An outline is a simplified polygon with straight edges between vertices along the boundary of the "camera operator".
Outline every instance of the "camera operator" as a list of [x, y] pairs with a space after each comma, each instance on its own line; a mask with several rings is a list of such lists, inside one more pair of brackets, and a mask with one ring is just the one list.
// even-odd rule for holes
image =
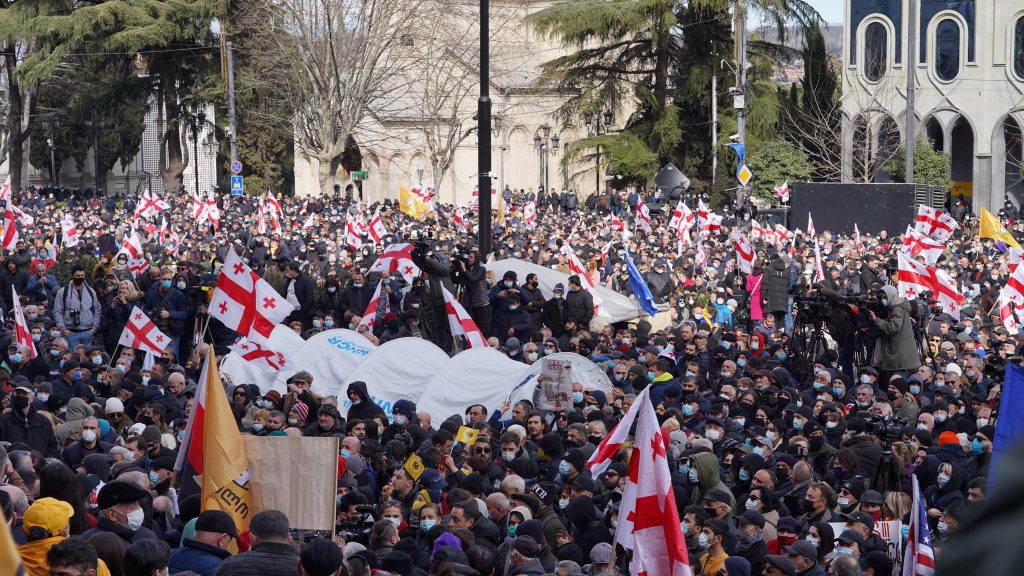
[[86, 271], [80, 264], [73, 267], [71, 282], [59, 290], [54, 300], [53, 315], [55, 321], [62, 334], [66, 339], [70, 350], [80, 343], [88, 346], [92, 344], [92, 338], [101, 321], [101, 300], [93, 288], [86, 283]]
[[855, 313], [848, 304], [844, 302], [839, 292], [819, 283], [813, 285], [817, 292], [832, 302], [830, 330], [832, 336], [836, 341], [839, 352], [839, 365], [845, 374], [853, 374], [853, 360], [856, 336], [855, 332], [856, 322]]
[[157, 327], [171, 338], [170, 347], [176, 358], [180, 358], [179, 351], [180, 338], [184, 332], [191, 309], [188, 297], [174, 285], [174, 275], [169, 269], [164, 269], [160, 276], [160, 281], [154, 284], [145, 295], [143, 301], [143, 311], [152, 318]]
[[453, 266], [452, 279], [454, 283], [464, 286], [462, 300], [477, 326], [486, 336], [490, 336], [491, 320], [491, 306], [489, 300], [489, 291], [486, 278], [487, 270], [480, 260], [479, 252], [474, 248], [465, 254], [461, 254], [456, 248], [453, 252]]
[[884, 295], [882, 303], [889, 310], [886, 319], [878, 318], [874, 311], [869, 311], [869, 316], [878, 329], [880, 334], [876, 344], [879, 348], [881, 360], [880, 367], [883, 371], [900, 373], [904, 376], [921, 365], [921, 358], [915, 338], [910, 305], [906, 298], [899, 296], [896, 288], [892, 286], [885, 286], [881, 289]]
[[447, 316], [442, 288], [454, 293], [455, 289], [451, 277], [451, 270], [447, 263], [442, 261], [441, 257], [433, 251], [430, 243], [426, 241], [418, 241], [412, 252], [412, 260], [427, 278], [426, 289], [421, 303], [428, 308], [430, 313], [430, 327], [423, 327], [426, 336], [447, 353], [451, 354], [452, 344], [452, 337]]

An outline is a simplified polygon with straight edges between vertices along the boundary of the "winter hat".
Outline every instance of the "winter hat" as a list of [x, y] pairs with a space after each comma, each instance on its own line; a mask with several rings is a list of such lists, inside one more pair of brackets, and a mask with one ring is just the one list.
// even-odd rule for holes
[[309, 412], [308, 406], [303, 402], [299, 401], [294, 403], [291, 409], [295, 411], [299, 415], [301, 419], [306, 420]]
[[537, 444], [539, 449], [544, 451], [547, 456], [551, 458], [556, 458], [562, 455], [563, 449], [561, 439], [556, 433], [548, 433], [541, 437]]
[[575, 448], [568, 451], [564, 457], [564, 460], [571, 464], [576, 471], [580, 473], [584, 470], [587, 460], [587, 458], [581, 449]]
[[938, 438], [938, 445], [941, 446], [949, 444], [960, 444], [960, 440], [956, 433], [950, 431], [946, 431], [941, 433]]
[[559, 282], [554, 285], [553, 289], [554, 293], [560, 291], [564, 293], [565, 292], [565, 288], [564, 284]]
[[406, 399], [402, 399], [395, 402], [393, 406], [392, 413], [398, 413], [407, 417], [410, 422], [415, 422], [417, 418], [416, 413], [416, 406], [414, 402]]
[[123, 413], [125, 410], [123, 403], [120, 399], [115, 397], [111, 397], [106, 400], [104, 407], [104, 412], [108, 415], [115, 413]]
[[505, 343], [506, 348], [508, 349], [510, 354], [514, 354], [518, 353], [521, 348], [521, 344], [518, 338], [513, 336], [507, 339]]
[[141, 435], [144, 440], [149, 443], [161, 443], [161, 434], [160, 429], [153, 425], [149, 425], [144, 428]]

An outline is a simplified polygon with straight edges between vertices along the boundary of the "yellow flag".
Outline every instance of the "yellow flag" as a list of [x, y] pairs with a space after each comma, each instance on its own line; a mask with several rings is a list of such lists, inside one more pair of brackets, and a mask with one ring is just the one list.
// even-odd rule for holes
[[8, 575], [18, 575], [23, 574], [22, 567], [21, 557], [10, 531], [7, 526], [7, 520], [1, 508], [0, 511], [0, 574]]
[[[225, 390], [218, 373], [215, 356], [211, 348], [204, 369], [206, 376], [200, 402], [202, 426], [203, 465], [201, 487], [202, 510], [218, 509], [227, 512], [234, 520], [239, 533], [247, 530], [249, 520], [253, 512], [250, 507], [249, 464], [246, 449], [230, 408]], [[199, 413], [193, 431], [199, 423]]]
[[455, 440], [471, 446], [477, 439], [479, 432], [477, 429], [465, 426], [460, 426]]
[[418, 197], [409, 190], [404, 187], [400, 187], [400, 210], [403, 212], [416, 219], [422, 219], [429, 211], [429, 207]]
[[421, 458], [417, 454], [413, 453], [407, 459], [404, 466], [405, 469], [414, 480], [418, 480], [421, 475], [425, 470], [425, 467]]
[[1002, 242], [1008, 246], [1020, 249], [1021, 247], [1006, 228], [1003, 225], [998, 218], [986, 209], [981, 210], [979, 233], [979, 238], [988, 238]]

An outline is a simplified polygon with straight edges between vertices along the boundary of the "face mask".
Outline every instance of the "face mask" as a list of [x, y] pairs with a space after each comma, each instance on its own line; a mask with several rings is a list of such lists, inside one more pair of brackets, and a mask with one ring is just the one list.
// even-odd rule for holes
[[949, 480], [950, 480], [950, 476], [945, 474], [939, 474], [937, 478], [937, 484], [939, 487], [943, 487], [948, 484]]
[[835, 550], [837, 554], [852, 554], [852, 549], [849, 547], [844, 546], [840, 546], [835, 549]]
[[556, 349], [551, 347], [545, 347], [545, 354], [547, 355], [551, 355], [556, 353]]
[[780, 361], [785, 361], [787, 357], [787, 355], [785, 352], [781, 352], [776, 355], [776, 358]]
[[100, 356], [94, 356], [90, 358], [93, 364], [93, 365], [98, 366], [102, 364], [102, 357]]
[[21, 362], [24, 356], [20, 353], [16, 353], [14, 354], [13, 354], [9, 357], [12, 362], [16, 364]]
[[988, 425], [990, 419], [986, 418], [978, 418], [976, 421], [976, 426], [980, 428], [981, 427]]
[[[56, 357], [60, 356], [61, 354], [60, 350], [52, 349], [50, 352], [51, 356]], [[55, 338], [59, 337], [59, 332], [57, 336], [53, 336], [53, 334], [51, 331], [51, 337]]]
[[162, 280], [161, 282], [161, 286], [163, 289], [167, 289], [171, 288], [172, 284], [172, 280]]
[[264, 424], [254, 424], [252, 428], [253, 431], [259, 433], [257, 432], [261, 432], [264, 428]]
[[948, 416], [944, 413], [934, 413], [933, 416], [935, 422], [940, 423], [944, 422]]
[[738, 478], [742, 481], [748, 481], [750, 478], [750, 472], [744, 469], [741, 469], [738, 474]]
[[716, 430], [705, 430], [705, 437], [713, 442], [718, 441], [721, 437], [721, 433]]
[[73, 278], [73, 283], [80, 286], [80, 285], [84, 284], [85, 280], [85, 278]]
[[699, 482], [699, 471], [695, 468], [691, 468], [687, 474], [688, 479], [691, 483], [695, 483], [695, 484]]
[[958, 410], [958, 414], [963, 415], [966, 413], [966, 408], [964, 407], [960, 407]]
[[889, 306], [889, 300], [886, 298], [881, 299], [882, 306]]
[[917, 385], [911, 385], [909, 388], [909, 392], [913, 395], [919, 395], [921, 391], [921, 387]]
[[502, 451], [502, 456], [505, 461], [511, 461], [515, 459], [516, 457], [516, 452], [514, 452], [504, 451], [503, 453]]
[[746, 510], [756, 510], [757, 508], [757, 501], [752, 499], [747, 499], [745, 503], [745, 506]]
[[567, 507], [569, 503], [569, 499], [560, 499], [558, 503], [560, 509], [563, 509]]
[[314, 319], [312, 322], [313, 327], [315, 328], [319, 328], [322, 326], [322, 322], [319, 320]]
[[940, 520], [937, 524], [937, 528], [939, 533], [944, 536], [946, 535], [949, 529], [948, 523], [941, 521]]
[[336, 292], [337, 288], [332, 286], [327, 288], [327, 292], [332, 294]]
[[141, 527], [144, 520], [145, 511], [139, 508], [127, 514], [127, 526], [132, 532], [137, 531]]
[[921, 430], [926, 431], [928, 430], [928, 428], [927, 424], [923, 423], [919, 423], [917, 426], [917, 430]]
[[764, 450], [762, 447], [758, 446], [759, 447], [754, 447], [752, 450], [753, 453], [758, 455], [764, 457]]
[[83, 430], [81, 436], [83, 441], [90, 444], [96, 441], [97, 435], [95, 431], [91, 430]]
[[527, 360], [531, 362], [533, 362], [537, 360], [539, 355], [535, 352], [528, 352], [526, 355]]
[[420, 521], [420, 527], [424, 532], [428, 531], [436, 525], [437, 525], [437, 521], [433, 519], [424, 519]]
[[804, 422], [803, 420], [795, 419], [793, 421], [793, 428], [797, 430], [798, 430], [802, 429]]
[[838, 422], [832, 421], [828, 421], [826, 424], [826, 428], [830, 429], [834, 429], [838, 426]]
[[582, 392], [573, 392], [572, 395], [572, 401], [577, 404], [583, 402], [583, 396], [584, 396]]
[[[81, 381], [84, 377], [82, 372], [77, 370], [73, 372], [72, 373], [72, 379], [76, 381]], [[147, 379], [143, 379], [144, 384], [145, 383]]]
[[298, 423], [298, 419], [296, 418], [288, 418], [287, 421], [288, 424], [292, 426], [294, 426]]
[[394, 416], [394, 423], [400, 426], [405, 426], [408, 422], [408, 418], [404, 415], [399, 414]]
[[512, 311], [518, 310], [519, 309], [519, 305], [515, 304], [510, 304], [509, 306], [509, 310]]
[[394, 526], [398, 527], [401, 523], [402, 519], [401, 516], [385, 516], [383, 519], [391, 522]]
[[139, 377], [143, 385], [147, 385], [150, 380], [150, 376], [147, 376], [143, 375]]
[[694, 413], [694, 409], [692, 405], [688, 404], [684, 404], [682, 407], [682, 413], [686, 416], [692, 416]]
[[365, 285], [362, 283], [353, 283], [353, 287], [359, 289], [357, 288], [361, 288]]
[[504, 281], [503, 284], [506, 288], [511, 288], [514, 286], [514, 282], [510, 281]]
[[41, 340], [41, 334], [32, 333], [31, 337], [34, 343], [35, 342], [40, 342]]
[[864, 374], [860, 376], [859, 381], [863, 384], [871, 384], [871, 379], [870, 375]]
[[710, 545], [708, 536], [702, 532], [698, 537], [698, 547], [703, 550], [709, 549]]
[[156, 486], [159, 482], [159, 478], [156, 472], [151, 470], [148, 474], [148, 476], [151, 486]]
[[45, 403], [48, 399], [50, 395], [45, 393], [40, 393], [38, 394], [37, 395], [37, 399]]
[[817, 538], [811, 537], [809, 536], [804, 539], [811, 544], [816, 548], [819, 546], [819, 539]]
[[983, 442], [979, 439], [975, 438], [971, 444], [971, 449], [972, 453], [980, 455], [983, 451]]
[[841, 507], [845, 507], [849, 506], [850, 502], [848, 498], [842, 497], [837, 498], [837, 502]]
[[334, 320], [327, 320], [324, 322], [324, 326], [328, 328], [332, 328], [336, 325], [335, 324]]
[[655, 375], [653, 371], [648, 371], [647, 375], [647, 379], [650, 381], [653, 381], [655, 377]]
[[973, 370], [968, 370], [964, 372], [964, 376], [965, 376], [969, 379], [974, 379], [977, 373]]

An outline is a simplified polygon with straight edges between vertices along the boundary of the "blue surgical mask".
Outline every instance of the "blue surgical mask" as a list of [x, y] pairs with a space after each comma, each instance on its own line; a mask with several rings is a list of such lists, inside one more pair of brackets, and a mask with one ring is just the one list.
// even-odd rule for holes
[[351, 454], [349, 450], [345, 449], [343, 449], [339, 451], [340, 456], [344, 458], [346, 458]]
[[76, 370], [72, 372], [72, 379], [76, 381], [81, 381], [84, 377], [81, 371]]
[[164, 289], [170, 289], [172, 285], [172, 281], [170, 280], [162, 280], [161, 283], [161, 287]]
[[826, 386], [825, 384], [817, 381], [812, 382], [813, 389], [817, 391], [823, 390]]
[[764, 450], [762, 447], [758, 446], [757, 447], [753, 447], [752, 451], [753, 453], [763, 457], [764, 455]]
[[747, 481], [749, 480], [751, 475], [750, 475], [749, 471], [745, 470], [746, 469], [741, 469], [738, 474], [738, 478], [742, 481]]
[[732, 346], [732, 342], [726, 341], [721, 341], [720, 344], [725, 350], [729, 350]]
[[655, 377], [655, 375], [653, 371], [648, 371], [647, 376], [647, 377], [649, 381], [653, 381]]
[[420, 521], [420, 528], [425, 532], [429, 531], [432, 528], [437, 524], [437, 521], [433, 519], [424, 519]]
[[881, 301], [883, 306], [889, 306], [889, 301], [887, 298], [883, 298]]
[[921, 393], [921, 387], [917, 385], [913, 385], [909, 386], [909, 392], [913, 395], [917, 395]]
[[694, 409], [692, 405], [688, 404], [684, 404], [682, 407], [682, 413], [686, 416], [692, 416], [694, 413]]
[[788, 355], [784, 352], [779, 352], [776, 356], [776, 358], [780, 361], [785, 361]]
[[[336, 292], [337, 290], [337, 288], [332, 286], [327, 288], [327, 292], [332, 294]], [[422, 521], [421, 524], [422, 526]]]
[[840, 546], [835, 549], [837, 555], [838, 554], [845, 554], [850, 555], [852, 554], [852, 550], [850, 547], [846, 546]]
[[862, 374], [859, 379], [862, 384], [871, 384], [871, 379], [870, 375], [864, 374]]
[[983, 444], [981, 440], [975, 437], [971, 444], [971, 449], [972, 453], [980, 455], [983, 451]]
[[24, 356], [20, 353], [16, 353], [11, 355], [10, 354], [9, 358], [12, 362], [16, 364], [21, 362]]
[[736, 362], [737, 366], [741, 367], [741, 368], [746, 366], [747, 362], [747, 360], [743, 358], [740, 358], [736, 360]]
[[258, 424], [253, 424], [252, 429], [253, 431], [258, 433], [264, 429], [264, 424], [262, 424], [256, 423]]
[[55, 349], [51, 349], [50, 352], [51, 356], [56, 357], [57, 357], [61, 355], [61, 352], [59, 350]]
[[152, 486], [156, 486], [159, 482], [159, 478], [156, 472], [151, 470], [148, 474], [149, 480]]
[[583, 402], [583, 398], [584, 396], [582, 392], [573, 392], [572, 395], [572, 402], [577, 404]]
[[793, 422], [793, 428], [797, 430], [798, 430], [802, 429], [803, 425], [804, 424], [802, 420], [794, 419]]
[[937, 477], [937, 484], [940, 488], [945, 486], [950, 481], [950, 476], [945, 474], [939, 474]]
[[559, 464], [559, 473], [563, 478], [568, 476], [571, 472], [569, 463], [562, 459]]
[[333, 328], [335, 325], [335, 321], [333, 320], [325, 320], [323, 325], [327, 328]]

